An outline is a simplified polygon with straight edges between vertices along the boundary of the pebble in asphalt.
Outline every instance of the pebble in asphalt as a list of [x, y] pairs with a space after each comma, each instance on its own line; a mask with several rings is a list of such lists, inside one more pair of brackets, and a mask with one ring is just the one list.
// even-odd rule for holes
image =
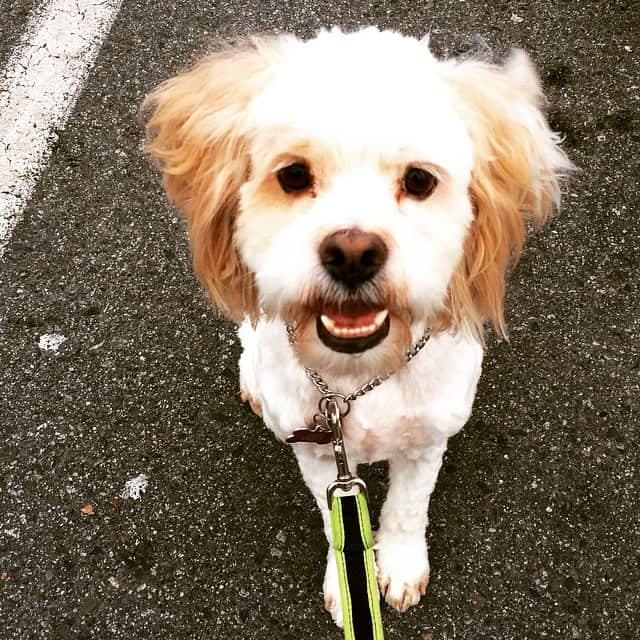
[[[640, 376], [637, 185], [639, 173], [640, 10], [635, 2], [315, 2], [144, 2], [126, 1], [5, 255], [0, 280], [0, 636], [9, 640], [32, 638], [340, 638], [321, 606], [321, 583], [325, 551], [319, 516], [299, 476], [290, 451], [275, 441], [237, 397], [237, 361], [239, 350], [233, 327], [213, 313], [192, 276], [182, 224], [166, 204], [156, 175], [142, 155], [136, 111], [146, 91], [204, 51], [213, 38], [277, 30], [307, 35], [332, 23], [352, 28], [372, 23], [419, 35], [431, 29], [433, 48], [444, 56], [480, 48], [501, 57], [514, 45], [529, 50], [539, 66], [549, 100], [550, 119], [580, 171], [568, 187], [562, 214], [533, 239], [511, 280], [507, 304], [511, 343], [491, 339], [475, 411], [465, 430], [452, 441], [431, 506], [429, 538], [433, 574], [422, 605], [403, 615], [383, 609], [388, 639], [635, 639], [640, 607], [640, 507], [638, 389]], [[15, 42], [30, 1], [10, 3], [0, 42]], [[362, 471], [379, 506], [387, 480], [383, 464]], [[124, 485], [142, 473], [148, 484], [135, 500]], [[41, 348], [42, 336], [64, 336], [55, 348]]]

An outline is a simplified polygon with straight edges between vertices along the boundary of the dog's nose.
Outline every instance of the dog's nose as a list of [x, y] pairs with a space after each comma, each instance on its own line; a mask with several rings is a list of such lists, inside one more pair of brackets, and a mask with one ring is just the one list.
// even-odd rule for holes
[[357, 228], [350, 228], [335, 232], [324, 238], [319, 248], [319, 254], [321, 262], [326, 271], [337, 281], [351, 288], [355, 287], [372, 278], [383, 266], [388, 256], [388, 249], [381, 237], [376, 234], [363, 231]]

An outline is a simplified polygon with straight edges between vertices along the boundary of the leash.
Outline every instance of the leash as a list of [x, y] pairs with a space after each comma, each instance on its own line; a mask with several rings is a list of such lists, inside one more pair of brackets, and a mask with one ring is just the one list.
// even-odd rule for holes
[[338, 473], [337, 478], [327, 489], [327, 499], [329, 504], [333, 546], [339, 581], [345, 640], [383, 640], [384, 636], [381, 619], [380, 598], [377, 581], [373, 547], [374, 543], [368, 508], [367, 490], [364, 481], [350, 472], [342, 435], [342, 414], [338, 398], [329, 395], [320, 400], [324, 407], [324, 418], [329, 429]]
[[[321, 395], [313, 429], [296, 429], [286, 442], [314, 442], [320, 444], [332, 444], [337, 470], [337, 479], [327, 487], [327, 501], [329, 506], [333, 548], [337, 566], [343, 617], [345, 640], [384, 640], [374, 554], [374, 542], [368, 507], [368, 494], [365, 482], [350, 471], [343, 439], [342, 418], [347, 416], [350, 410], [350, 403], [374, 389], [391, 376], [393, 371], [373, 378], [348, 395], [333, 392], [317, 372], [305, 367], [305, 372]], [[406, 353], [406, 362], [410, 362], [422, 349], [430, 338], [429, 332], [425, 332], [411, 350]], [[295, 343], [295, 327], [286, 325], [290, 344]]]

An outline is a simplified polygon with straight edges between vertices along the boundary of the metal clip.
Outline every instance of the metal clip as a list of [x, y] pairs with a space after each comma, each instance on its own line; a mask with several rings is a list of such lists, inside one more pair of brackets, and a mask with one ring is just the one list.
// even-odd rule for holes
[[331, 504], [332, 497], [337, 489], [345, 493], [349, 493], [355, 488], [364, 493], [368, 501], [366, 485], [361, 479], [353, 475], [350, 471], [344, 444], [341, 419], [342, 414], [338, 403], [339, 399], [330, 396], [323, 399], [323, 409], [326, 425], [330, 429], [332, 438], [332, 445], [338, 473], [337, 479], [328, 486], [327, 491], [327, 496], [329, 507]]
[[319, 411], [326, 417], [327, 406], [329, 402], [333, 402], [337, 406], [338, 419], [345, 417], [350, 413], [350, 403], [345, 395], [333, 392], [327, 392], [320, 398], [318, 405]]

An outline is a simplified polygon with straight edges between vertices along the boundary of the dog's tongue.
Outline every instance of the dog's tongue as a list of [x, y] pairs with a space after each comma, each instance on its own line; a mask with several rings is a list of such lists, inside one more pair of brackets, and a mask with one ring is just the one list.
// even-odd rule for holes
[[374, 323], [378, 312], [374, 310], [366, 313], [355, 315], [346, 315], [338, 313], [327, 313], [326, 315], [335, 323], [336, 327], [343, 328], [350, 328], [370, 325]]

